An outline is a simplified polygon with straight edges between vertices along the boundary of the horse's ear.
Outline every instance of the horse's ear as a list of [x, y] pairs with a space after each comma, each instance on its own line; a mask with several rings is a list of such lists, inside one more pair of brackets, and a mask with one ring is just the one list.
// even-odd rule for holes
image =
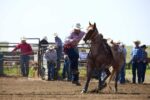
[[94, 28], [96, 28], [96, 23], [94, 21]]
[[89, 24], [91, 27], [91, 22], [89, 20]]

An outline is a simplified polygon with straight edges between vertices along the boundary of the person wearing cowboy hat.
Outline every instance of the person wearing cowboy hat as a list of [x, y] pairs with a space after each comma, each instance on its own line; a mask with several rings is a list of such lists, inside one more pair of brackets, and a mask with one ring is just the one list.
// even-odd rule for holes
[[30, 56], [29, 55], [33, 54], [33, 52], [30, 44], [27, 43], [25, 38], [23, 36], [21, 39], [21, 43], [16, 46], [12, 51], [13, 52], [14, 52], [19, 49], [20, 49], [21, 54], [20, 55], [20, 61], [21, 73], [23, 77], [28, 77], [29, 73], [29, 64]]
[[86, 33], [80, 30], [82, 29], [80, 23], [76, 23], [73, 28], [73, 30], [70, 34], [68, 38], [66, 40], [64, 44], [64, 51], [68, 56], [70, 60], [70, 64], [72, 79], [72, 83], [78, 85], [76, 86], [81, 85], [79, 82], [79, 75], [78, 66], [78, 62], [79, 54], [77, 46], [79, 42], [82, 38], [84, 35]]
[[46, 50], [49, 43], [48, 42], [47, 36], [44, 36], [43, 38], [39, 43], [42, 53], [44, 53]]
[[142, 68], [141, 79], [141, 83], [143, 83], [145, 79], [145, 77], [146, 67], [148, 63], [147, 60], [148, 55], [146, 50], [147, 46], [146, 45], [142, 45], [140, 46], [142, 50], [142, 58], [141, 56]]
[[48, 80], [54, 80], [55, 74], [55, 67], [57, 63], [57, 54], [55, 49], [53, 45], [49, 45], [48, 48], [49, 49], [45, 52], [44, 56], [48, 63], [48, 67], [47, 65], [48, 69]]
[[57, 55], [57, 64], [56, 71], [57, 75], [56, 73], [57, 77], [56, 75], [57, 79], [60, 79], [59, 73], [58, 73], [60, 69], [61, 64], [62, 52], [63, 46], [62, 45], [62, 41], [60, 37], [59, 37], [57, 33], [54, 33], [55, 42]]
[[132, 76], [133, 74], [132, 81], [135, 85], [136, 81], [136, 74], [138, 78], [138, 82], [140, 85], [141, 81], [141, 77], [140, 79], [142, 69], [140, 68], [142, 68], [142, 64], [140, 60], [142, 56], [142, 50], [139, 45], [140, 45], [140, 41], [139, 40], [133, 41], [135, 45], [136, 46], [132, 49], [131, 56], [132, 70]]

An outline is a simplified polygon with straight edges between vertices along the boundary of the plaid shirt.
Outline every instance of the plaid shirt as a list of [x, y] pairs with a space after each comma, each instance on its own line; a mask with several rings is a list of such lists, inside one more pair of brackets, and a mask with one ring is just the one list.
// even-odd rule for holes
[[52, 62], [56, 64], [57, 60], [57, 57], [56, 50], [54, 49], [50, 50], [47, 50], [44, 56], [45, 57], [47, 61]]
[[137, 62], [141, 61], [141, 59], [143, 56], [143, 52], [141, 48], [140, 47], [136, 47], [134, 48], [133, 49], [131, 55], [132, 56], [132, 60], [133, 62]]
[[65, 45], [68, 44], [74, 47], [76, 47], [77, 46], [79, 42], [82, 38], [84, 36], [85, 32], [81, 31], [79, 32], [81, 33], [76, 34], [78, 33], [72, 32], [71, 34], [67, 39], [65, 42]]

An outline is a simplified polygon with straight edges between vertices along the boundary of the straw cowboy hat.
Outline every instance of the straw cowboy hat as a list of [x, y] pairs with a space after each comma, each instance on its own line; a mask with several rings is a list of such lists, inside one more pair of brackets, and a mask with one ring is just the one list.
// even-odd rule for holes
[[138, 44], [142, 43], [138, 40], [132, 42], [136, 43], [134, 44]]
[[50, 50], [54, 49], [54, 46], [53, 45], [49, 45], [48, 47]]
[[83, 29], [81, 27], [81, 24], [80, 23], [76, 23], [73, 28], [77, 30]]

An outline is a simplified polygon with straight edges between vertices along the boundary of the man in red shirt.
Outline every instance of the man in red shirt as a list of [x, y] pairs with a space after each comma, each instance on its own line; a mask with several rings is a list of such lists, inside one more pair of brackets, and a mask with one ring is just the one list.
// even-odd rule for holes
[[24, 37], [23, 39], [22, 37], [21, 42], [21, 43], [16, 46], [12, 51], [13, 52], [14, 52], [18, 49], [20, 49], [21, 54], [20, 57], [21, 72], [22, 76], [24, 77], [28, 77], [29, 71], [29, 62], [30, 58], [29, 54], [30, 56], [33, 52], [32, 53], [32, 49], [30, 45], [30, 44], [27, 43]]

